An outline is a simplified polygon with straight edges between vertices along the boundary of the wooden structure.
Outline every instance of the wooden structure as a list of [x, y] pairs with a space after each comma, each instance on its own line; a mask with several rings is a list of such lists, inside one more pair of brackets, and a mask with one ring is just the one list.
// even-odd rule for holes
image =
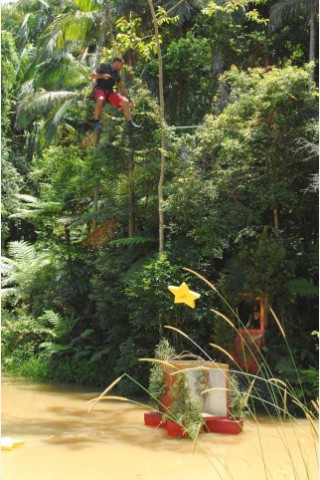
[[110, 241], [115, 237], [115, 233], [117, 221], [114, 217], [103, 224], [98, 227], [85, 238], [81, 243], [84, 245], [91, 245], [97, 248], [101, 248], [106, 241]]

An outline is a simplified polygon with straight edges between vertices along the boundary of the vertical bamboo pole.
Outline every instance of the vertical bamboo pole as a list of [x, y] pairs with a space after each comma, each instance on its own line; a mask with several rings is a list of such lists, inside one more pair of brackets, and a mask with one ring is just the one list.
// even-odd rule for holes
[[160, 117], [161, 133], [161, 143], [160, 152], [161, 156], [160, 165], [160, 174], [158, 186], [158, 192], [159, 230], [159, 251], [161, 254], [164, 250], [164, 210], [163, 189], [165, 177], [166, 158], [165, 157], [165, 143], [166, 139], [165, 124], [164, 101], [163, 76], [163, 66], [161, 49], [158, 24], [154, 8], [151, 0], [148, 1], [154, 25], [155, 37], [157, 46], [158, 62], [159, 88]]

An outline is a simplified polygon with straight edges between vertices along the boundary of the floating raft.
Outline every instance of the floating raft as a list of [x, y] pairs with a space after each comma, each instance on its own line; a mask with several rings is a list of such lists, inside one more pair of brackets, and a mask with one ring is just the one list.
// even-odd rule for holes
[[[203, 414], [204, 424], [204, 432], [227, 434], [238, 434], [242, 432], [244, 423], [242, 419], [237, 420], [229, 418], [225, 416], [215, 416]], [[150, 426], [156, 428], [162, 428], [166, 429], [169, 436], [177, 436], [186, 437], [187, 435], [182, 426], [175, 422], [170, 420], [166, 421], [163, 421], [163, 416], [161, 412], [155, 411], [151, 411], [144, 413], [144, 422], [146, 426]]]

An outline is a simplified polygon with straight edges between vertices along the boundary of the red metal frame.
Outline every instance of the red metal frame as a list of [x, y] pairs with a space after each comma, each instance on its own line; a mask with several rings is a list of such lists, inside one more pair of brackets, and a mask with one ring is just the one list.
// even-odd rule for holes
[[[239, 328], [236, 336], [233, 355], [238, 365], [243, 369], [251, 373], [256, 373], [260, 370], [260, 365], [262, 361], [260, 353], [262, 348], [265, 344], [265, 333], [267, 321], [266, 312], [266, 302], [264, 297], [260, 296], [256, 296], [252, 301], [259, 302], [260, 306], [260, 328], [256, 329], [243, 328]], [[251, 296], [248, 294], [241, 294], [240, 297], [246, 298]]]

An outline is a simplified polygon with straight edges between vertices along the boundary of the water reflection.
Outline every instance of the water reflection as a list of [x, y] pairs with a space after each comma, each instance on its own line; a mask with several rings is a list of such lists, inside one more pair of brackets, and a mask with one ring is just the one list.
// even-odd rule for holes
[[195, 450], [192, 441], [169, 438], [163, 429], [155, 430], [142, 424], [145, 408], [121, 402], [99, 402], [92, 412], [88, 414], [89, 402], [97, 393], [74, 388], [65, 388], [3, 379], [2, 390], [2, 435], [24, 440], [26, 444], [2, 455], [2, 480], [90, 480], [94, 478], [113, 480], [196, 480], [233, 479], [237, 480], [288, 479], [317, 479], [317, 448], [307, 421], [281, 423], [268, 418], [259, 418], [258, 425], [253, 419], [245, 421], [245, 429], [240, 435], [234, 436], [214, 434], [201, 434]]

